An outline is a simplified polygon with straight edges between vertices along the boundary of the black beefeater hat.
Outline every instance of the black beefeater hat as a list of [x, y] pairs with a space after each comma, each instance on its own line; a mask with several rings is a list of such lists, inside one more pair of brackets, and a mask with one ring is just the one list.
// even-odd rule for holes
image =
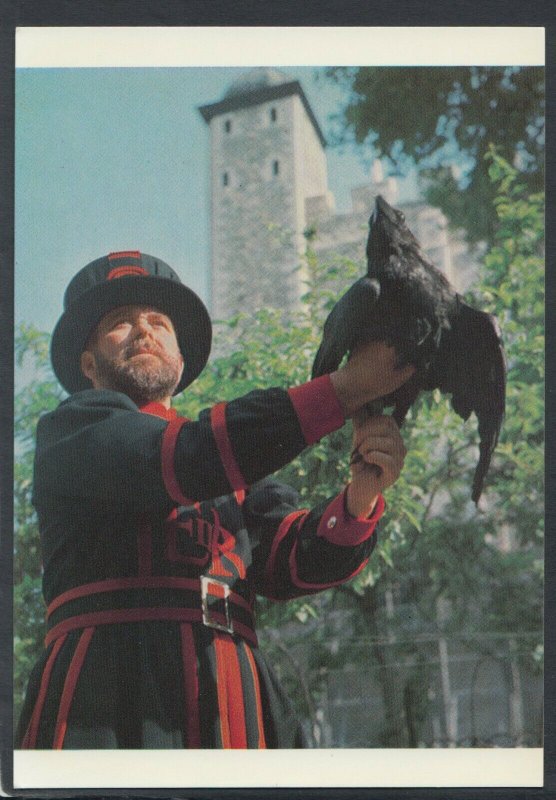
[[162, 311], [172, 320], [185, 365], [183, 374], [175, 393], [179, 393], [199, 375], [207, 362], [211, 347], [212, 328], [207, 309], [197, 295], [183, 283], [170, 266], [158, 258], [136, 251], [113, 252], [89, 263], [74, 276], [66, 290], [64, 298], [64, 311], [54, 330], [51, 341], [51, 358], [55, 374], [62, 385], [70, 394], [91, 387], [90, 381], [81, 372], [80, 359], [90, 335], [99, 322], [110, 310], [123, 305], [148, 305]]

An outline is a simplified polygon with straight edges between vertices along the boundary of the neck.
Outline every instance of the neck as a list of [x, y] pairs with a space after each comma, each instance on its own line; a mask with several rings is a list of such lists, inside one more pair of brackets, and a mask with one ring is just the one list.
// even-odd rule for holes
[[139, 406], [139, 411], [169, 420], [175, 419], [177, 417], [177, 413], [175, 409], [171, 407], [166, 407], [156, 400]]
[[152, 405], [161, 406], [168, 410], [171, 409], [171, 397], [167, 397], [162, 399], [136, 401], [132, 396], [131, 399], [141, 408]]
[[[122, 391], [130, 397], [135, 402], [137, 402], [131, 394], [124, 389], [114, 385], [108, 381], [103, 381], [94, 377], [90, 380], [94, 389], [108, 389], [118, 391]], [[172, 396], [169, 395], [163, 398], [154, 400], [150, 400], [138, 402], [139, 406], [147, 405], [152, 402], [161, 405], [167, 409], [171, 409], [171, 404]]]
[[164, 406], [167, 410], [171, 408], [171, 397], [166, 397], [161, 400], [155, 401], [153, 402], [157, 402]]

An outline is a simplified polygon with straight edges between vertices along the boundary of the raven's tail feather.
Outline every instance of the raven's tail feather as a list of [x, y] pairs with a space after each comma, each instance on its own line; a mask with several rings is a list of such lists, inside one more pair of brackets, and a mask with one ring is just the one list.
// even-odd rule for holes
[[467, 384], [462, 386], [461, 377], [459, 389], [453, 395], [453, 404], [456, 409], [460, 402], [463, 408], [457, 410], [474, 411], [477, 417], [480, 440], [480, 456], [474, 475], [472, 489], [472, 500], [477, 503], [481, 495], [484, 483], [499, 436], [505, 413], [505, 397], [507, 364], [497, 320], [491, 315], [473, 308], [462, 302], [460, 306], [459, 328], [460, 332], [459, 352], [468, 365], [460, 374]]

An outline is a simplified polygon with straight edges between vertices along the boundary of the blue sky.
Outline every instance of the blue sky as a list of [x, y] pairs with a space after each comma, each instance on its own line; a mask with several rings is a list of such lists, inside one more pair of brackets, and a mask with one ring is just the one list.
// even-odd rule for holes
[[[51, 331], [62, 310], [63, 291], [74, 273], [89, 261], [114, 250], [137, 249], [165, 259], [206, 302], [209, 264], [209, 134], [197, 106], [220, 100], [229, 84], [246, 68], [186, 67], [182, 68], [111, 68], [19, 69], [16, 76], [16, 322], [32, 323], [42, 330]], [[349, 189], [368, 180], [369, 162], [351, 148], [328, 148], [329, 182], [340, 211], [349, 209]], [[331, 118], [339, 109], [345, 95], [316, 68], [292, 67], [285, 72], [300, 80], [327, 138], [333, 127]]]

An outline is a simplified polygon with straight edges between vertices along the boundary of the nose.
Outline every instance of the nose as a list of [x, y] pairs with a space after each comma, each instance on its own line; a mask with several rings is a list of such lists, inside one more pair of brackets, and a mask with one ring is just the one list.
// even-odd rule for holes
[[151, 334], [153, 329], [151, 324], [146, 316], [141, 314], [135, 320], [134, 328], [139, 334], [146, 333]]

